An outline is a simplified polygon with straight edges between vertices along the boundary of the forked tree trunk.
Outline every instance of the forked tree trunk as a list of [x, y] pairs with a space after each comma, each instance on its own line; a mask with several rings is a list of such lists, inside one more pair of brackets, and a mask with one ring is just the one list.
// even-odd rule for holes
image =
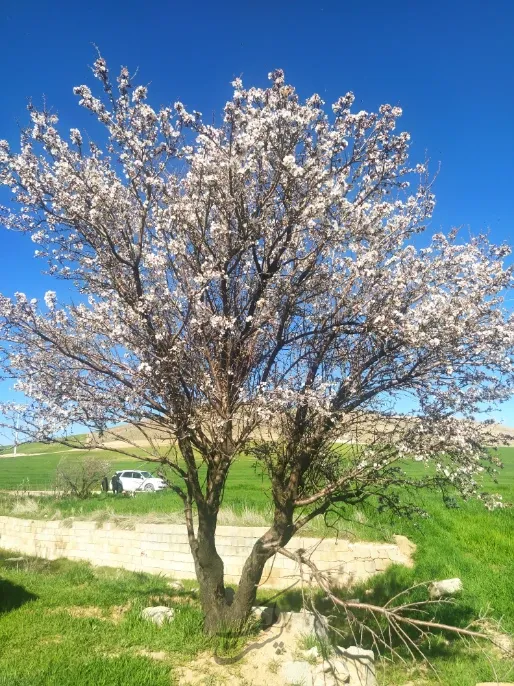
[[204, 630], [210, 634], [239, 632], [247, 620], [255, 603], [259, 583], [266, 563], [276, 552], [281, 545], [285, 545], [290, 538], [287, 534], [281, 533], [274, 526], [255, 543], [244, 565], [239, 583], [233, 602], [229, 604], [225, 595], [224, 574], [224, 564], [216, 549], [215, 540], [216, 518], [206, 518], [200, 515], [197, 535], [195, 544], [191, 546], [200, 593], [200, 601], [205, 619]]

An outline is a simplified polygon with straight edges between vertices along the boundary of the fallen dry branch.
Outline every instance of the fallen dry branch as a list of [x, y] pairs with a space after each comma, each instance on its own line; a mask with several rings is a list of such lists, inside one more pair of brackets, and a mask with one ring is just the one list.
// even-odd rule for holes
[[[412, 641], [401, 628], [401, 624], [418, 629], [425, 638], [434, 630], [447, 631], [463, 637], [486, 640], [503, 650], [504, 649], [491, 635], [434, 621], [417, 619], [403, 614], [414, 609], [418, 610], [435, 604], [439, 605], [445, 600], [429, 600], [403, 604], [391, 608], [390, 604], [393, 600], [417, 587], [431, 583], [427, 582], [410, 587], [390, 600], [384, 607], [370, 603], [343, 600], [335, 595], [325, 574], [320, 571], [310, 558], [306, 557], [304, 551], [299, 550], [294, 553], [282, 548], [278, 551], [286, 557], [297, 562], [300, 566], [304, 565], [309, 568], [312, 576], [326, 596], [333, 604], [346, 610], [362, 610], [373, 615], [376, 621], [376, 615], [384, 617], [397, 635], [403, 636], [403, 641], [408, 648]], [[369, 627], [365, 628], [370, 631]]]

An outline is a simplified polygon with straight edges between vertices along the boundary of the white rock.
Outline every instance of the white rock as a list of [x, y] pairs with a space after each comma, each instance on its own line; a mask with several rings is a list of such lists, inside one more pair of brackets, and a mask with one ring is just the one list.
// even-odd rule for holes
[[162, 626], [164, 623], [172, 621], [175, 613], [174, 609], [164, 606], [159, 606], [155, 607], [149, 607], [144, 609], [141, 614], [142, 618], [148, 621], [152, 622], [158, 626]]
[[437, 599], [447, 595], [453, 595], [463, 589], [462, 581], [458, 578], [454, 578], [433, 582], [428, 588], [431, 599]]
[[315, 667], [313, 673], [315, 675], [325, 674], [333, 671], [333, 667], [329, 660], [323, 660], [323, 662]]
[[304, 684], [310, 686], [313, 680], [312, 673], [312, 667], [308, 662], [302, 661], [294, 660], [292, 661], [288, 661], [283, 663], [280, 669], [280, 675], [281, 681], [278, 683], [290, 685]]
[[350, 682], [350, 673], [344, 661], [340, 658], [330, 658], [330, 660], [324, 660], [323, 664], [316, 667], [313, 672], [313, 685], [316, 686], [328, 683], [345, 684]]
[[319, 655], [319, 652], [317, 646], [313, 646], [311, 649], [307, 650], [301, 651], [302, 657], [303, 657], [308, 660], [317, 659]]
[[337, 652], [341, 657], [345, 658], [354, 659], [358, 659], [364, 661], [374, 661], [374, 654], [372, 650], [368, 650], [357, 646], [352, 646], [345, 648], [337, 646]]
[[268, 608], [265, 606], [253, 606], [251, 612], [251, 613], [256, 620], [261, 620], [264, 613]]
[[353, 685], [354, 683], [359, 686], [377, 686], [375, 671], [373, 651], [364, 649], [356, 646], [352, 646], [348, 648], [337, 647], [337, 651], [339, 658], [337, 664], [342, 662], [349, 675], [349, 683]]
[[348, 683], [348, 681], [341, 680], [330, 674], [321, 674], [313, 677], [312, 682], [312, 686], [338, 686], [341, 684]]
[[346, 683], [350, 681], [350, 672], [348, 668], [347, 664], [343, 659], [339, 658], [332, 658], [330, 661], [331, 668], [331, 672], [336, 675], [339, 680], [343, 683]]
[[281, 613], [280, 617], [282, 626], [285, 633], [294, 635], [300, 638], [307, 635], [315, 634], [320, 640], [328, 640], [328, 622], [326, 617], [316, 615], [309, 611], [304, 611], [298, 613], [294, 612]]
[[171, 581], [169, 582], [168, 583], [168, 587], [173, 590], [178, 591], [184, 591], [185, 589], [184, 585], [179, 581]]

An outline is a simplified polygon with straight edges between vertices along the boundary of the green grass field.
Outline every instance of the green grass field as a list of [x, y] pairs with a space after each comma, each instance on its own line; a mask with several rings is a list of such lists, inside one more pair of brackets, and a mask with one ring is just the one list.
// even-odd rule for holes
[[[189, 662], [206, 644], [202, 631], [202, 616], [197, 605], [183, 602], [189, 594], [171, 598], [164, 578], [109, 569], [92, 569], [88, 564], [78, 564], [62, 560], [54, 562], [31, 560], [20, 570], [5, 562], [6, 554], [0, 554], [0, 686], [168, 686], [180, 683], [175, 677], [175, 666]], [[155, 602], [157, 596], [162, 602], [176, 609], [176, 618], [172, 624], [159, 628], [140, 619], [140, 609]], [[158, 660], [145, 653], [163, 653]]]
[[[198, 629], [201, 620], [198, 608], [193, 605], [184, 615], [184, 624], [160, 634], [141, 625], [131, 610], [116, 627], [99, 619], [71, 617], [64, 612], [49, 614], [46, 608], [58, 605], [94, 605], [104, 609], [136, 599], [156, 588], [162, 591], [163, 580], [121, 572], [91, 569], [65, 562], [47, 563], [40, 561], [27, 571], [0, 568], [0, 576], [38, 596], [37, 600], [0, 616], [0, 686], [28, 686], [34, 684], [156, 684], [173, 683], [173, 665], [195, 654], [202, 642]], [[479, 502], [458, 502], [456, 507], [448, 509], [435, 493], [426, 493], [418, 501], [429, 513], [428, 517], [411, 521], [395, 520], [378, 512], [373, 503], [347, 515], [350, 520], [341, 526], [350, 533], [364, 539], [388, 539], [393, 532], [408, 535], [418, 546], [414, 569], [392, 568], [369, 583], [371, 601], [383, 602], [400, 590], [418, 582], [459, 576], [465, 588], [455, 605], [441, 611], [440, 618], [465, 626], [474, 618], [486, 615], [492, 620], [501, 622], [504, 631], [514, 633], [514, 509], [507, 507], [488, 512]], [[410, 681], [417, 686], [439, 683], [445, 686], [472, 686], [481, 681], [495, 681], [495, 671], [501, 681], [514, 681], [514, 664], [488, 650], [485, 655], [475, 648], [467, 649], [459, 642], [436, 641], [432, 646], [430, 660], [438, 670], [440, 682], [424, 665], [414, 668], [397, 664], [387, 667], [382, 681], [389, 686], [400, 686]], [[136, 517], [164, 518], [181, 507], [178, 500], [172, 493], [154, 493], [133, 497], [95, 496], [85, 501], [68, 498], [27, 498], [12, 495], [0, 497], [0, 513], [31, 517]], [[265, 521], [269, 505], [266, 482], [256, 473], [252, 461], [243, 458], [235, 464], [226, 489], [224, 507], [231, 510], [236, 517], [249, 511]], [[61, 456], [53, 450], [42, 455], [0, 459], [0, 488], [14, 488], [25, 478], [50, 482]], [[499, 453], [505, 465], [497, 484], [488, 484], [508, 503], [514, 501], [514, 448], [504, 448]], [[136, 651], [143, 650], [166, 650], [172, 656], [161, 664], [149, 660]], [[106, 658], [118, 646], [127, 661]], [[35, 646], [28, 661], [22, 658], [25, 645]], [[58, 644], [44, 643], [43, 636], [63, 638]], [[45, 675], [31, 682], [29, 673]], [[124, 457], [115, 468], [129, 466]], [[356, 589], [351, 596], [359, 596], [365, 589]], [[313, 533], [325, 532], [321, 524]]]
[[[142, 468], [141, 462], [109, 451], [71, 451], [63, 446], [58, 446], [51, 444], [32, 443], [20, 446], [20, 452], [27, 453], [16, 457], [3, 457], [0, 451], [0, 490], [14, 490], [22, 488], [26, 490], [52, 490], [55, 484], [57, 466], [62, 460], [71, 459], [79, 460], [87, 456], [92, 456], [96, 458], [110, 462], [114, 471], [135, 465]], [[2, 452], [11, 452], [9, 449]]]

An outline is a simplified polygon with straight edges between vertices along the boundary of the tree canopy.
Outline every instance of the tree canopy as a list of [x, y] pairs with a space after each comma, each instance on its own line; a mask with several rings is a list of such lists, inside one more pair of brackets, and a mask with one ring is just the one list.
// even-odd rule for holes
[[[409, 134], [396, 131], [401, 108], [383, 104], [376, 113], [353, 110], [354, 94], [347, 93], [328, 108], [317, 94], [303, 101], [278, 69], [269, 75], [269, 88], [246, 88], [238, 78], [218, 123], [209, 124], [181, 103], [155, 110], [147, 103], [147, 87], [134, 85], [125, 67], [113, 84], [103, 57], [97, 58], [93, 70], [104, 91], [97, 96], [85, 84], [74, 89], [79, 101], [101, 124], [97, 140], [76, 129], [60, 134], [55, 113], [30, 107], [31, 126], [22, 132], [20, 152], [0, 141], [0, 182], [12, 189], [15, 208], [2, 208], [6, 227], [29, 233], [50, 274], [73, 283], [78, 293], [76, 303], [61, 304], [53, 290], [46, 293], [43, 304], [20, 292], [14, 298], [0, 297], [1, 368], [30, 400], [23, 412], [24, 431], [47, 440], [75, 422], [92, 428], [97, 446], [115, 423], [131, 423], [143, 432], [155, 427], [177, 449], [164, 453], [156, 445], [147, 457], [166, 462], [174, 474], [174, 486], [183, 499], [198, 575], [208, 562], [199, 549], [206, 545], [217, 565], [214, 539], [217, 515], [231, 463], [241, 454], [250, 452], [270, 476], [274, 512], [269, 533], [259, 542], [245, 572], [254, 571], [250, 587], [267, 559], [312, 517], [375, 495], [385, 504], [400, 508], [398, 496], [403, 486], [454, 486], [466, 495], [481, 495], [476, 476], [495, 463], [485, 446], [494, 440], [484, 425], [472, 421], [476, 414], [509, 397], [513, 379], [513, 321], [502, 300], [513, 279], [504, 263], [509, 247], [491, 245], [483, 235], [461, 243], [457, 232], [428, 234], [427, 227], [435, 202], [426, 166], [409, 162]], [[417, 482], [398, 467], [407, 456], [435, 467]], [[398, 398], [409, 398], [413, 416], [408, 420], [395, 411]], [[222, 598], [222, 566], [213, 593]], [[198, 476], [201, 464], [208, 466], [205, 482]], [[5, 416], [20, 408], [4, 403]]]

